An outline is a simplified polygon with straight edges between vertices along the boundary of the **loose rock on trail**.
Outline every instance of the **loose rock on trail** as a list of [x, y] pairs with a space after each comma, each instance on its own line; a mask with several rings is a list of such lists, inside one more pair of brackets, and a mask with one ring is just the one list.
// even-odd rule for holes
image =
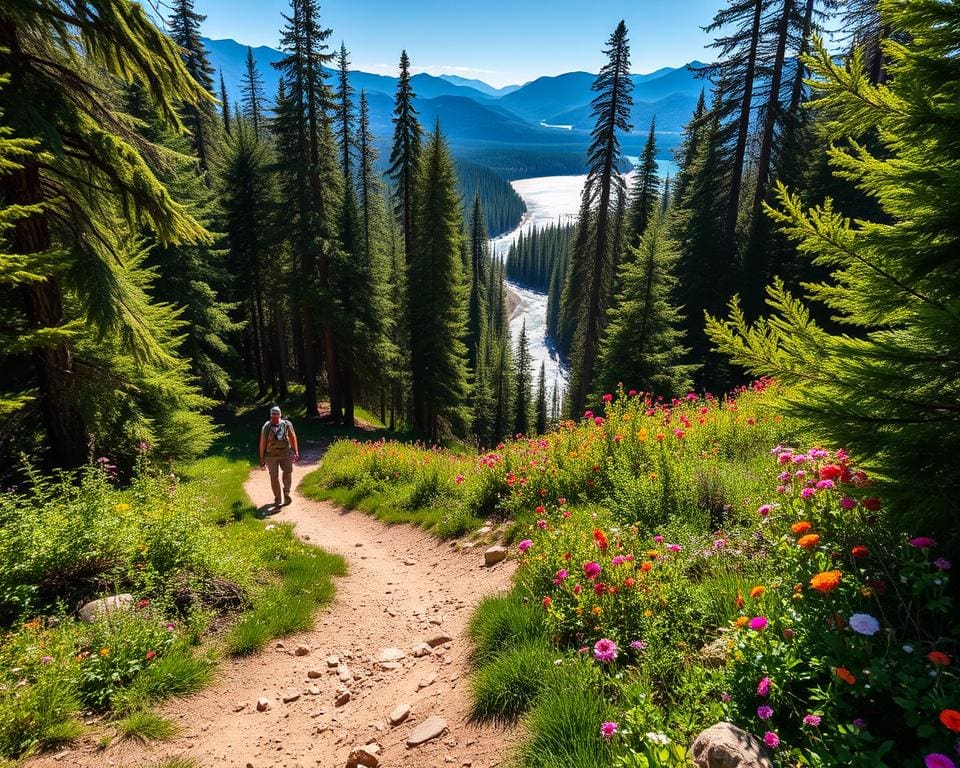
[[[333, 603], [318, 613], [315, 630], [271, 642], [264, 651], [251, 657], [223, 660], [213, 684], [190, 698], [165, 702], [157, 711], [177, 724], [181, 733], [170, 741], [148, 745], [116, 741], [104, 751], [92, 735], [74, 747], [29, 761], [30, 768], [54, 768], [151, 765], [170, 757], [192, 758], [202, 765], [247, 768], [342, 768], [349, 763], [365, 765], [358, 751], [370, 744], [371, 761], [385, 768], [495, 767], [507, 764], [515, 729], [471, 723], [467, 675], [469, 644], [464, 632], [472, 608], [486, 595], [509, 587], [512, 561], [485, 568], [482, 550], [457, 548], [409, 525], [388, 527], [368, 515], [308, 499], [294, 491], [293, 502], [271, 517], [271, 522], [291, 522], [302, 539], [347, 558], [349, 575], [335, 580], [337, 592]], [[255, 505], [267, 504], [272, 497], [267, 473], [253, 470], [244, 487]], [[294, 484], [320, 461], [320, 450], [308, 450], [294, 470]]]

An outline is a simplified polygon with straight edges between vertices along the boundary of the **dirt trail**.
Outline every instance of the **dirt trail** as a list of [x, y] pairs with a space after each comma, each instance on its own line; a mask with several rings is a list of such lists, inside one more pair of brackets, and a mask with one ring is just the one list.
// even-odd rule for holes
[[[182, 733], [172, 741], [147, 747], [119, 742], [101, 752], [91, 743], [31, 762], [38, 768], [67, 767], [136, 766], [175, 756], [191, 757], [205, 766], [238, 766], [242, 768], [343, 768], [352, 749], [374, 740], [381, 746], [380, 765], [386, 768], [466, 766], [489, 768], [505, 765], [515, 736], [513, 730], [469, 723], [468, 650], [465, 628], [471, 609], [488, 594], [508, 587], [513, 566], [507, 563], [483, 569], [482, 549], [461, 551], [410, 526], [386, 526], [363, 513], [344, 510], [332, 504], [308, 500], [295, 491], [293, 503], [271, 518], [271, 522], [293, 522], [300, 537], [348, 559], [349, 576], [336, 580], [336, 600], [317, 616], [316, 630], [283, 639], [252, 658], [224, 661], [212, 686], [187, 699], [169, 702], [159, 710], [178, 724]], [[447, 720], [448, 730], [441, 737], [409, 749], [405, 742], [415, 727], [434, 714]], [[267, 504], [272, 498], [267, 472], [254, 471], [244, 486], [255, 505]], [[349, 702], [337, 707], [339, 669], [327, 666], [328, 655], [337, 655], [353, 677], [344, 684], [352, 692]], [[307, 445], [300, 465], [294, 468], [294, 485], [319, 462], [320, 448]], [[452, 639], [421, 658], [413, 657], [414, 645], [441, 632]], [[388, 716], [399, 704], [410, 704], [410, 716], [396, 727], [388, 724]], [[406, 656], [385, 666], [377, 661], [384, 648], [405, 650]], [[256, 711], [259, 697], [271, 700], [267, 712]], [[295, 656], [297, 645], [310, 646], [309, 655]]]

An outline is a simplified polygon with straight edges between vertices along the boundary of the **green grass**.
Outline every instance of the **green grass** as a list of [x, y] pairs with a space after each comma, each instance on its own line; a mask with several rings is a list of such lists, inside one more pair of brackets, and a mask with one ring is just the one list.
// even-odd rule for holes
[[138, 739], [144, 742], [168, 740], [178, 734], [179, 729], [175, 723], [149, 710], [140, 710], [129, 715], [125, 718], [117, 722], [117, 729], [120, 739]]
[[554, 661], [558, 655], [556, 651], [546, 639], [525, 640], [512, 645], [479, 669], [471, 678], [470, 684], [473, 702], [472, 715], [475, 719], [512, 720], [528, 710], [550, 679], [554, 669]]
[[195, 759], [183, 757], [174, 757], [161, 760], [161, 761], [149, 764], [142, 768], [201, 768], [201, 764]]
[[514, 647], [549, 640], [548, 634], [542, 619], [542, 609], [524, 599], [525, 595], [521, 589], [515, 588], [510, 592], [486, 597], [471, 615], [467, 630], [472, 644], [471, 659], [475, 666], [480, 667], [495, 660], [498, 655]]
[[129, 688], [122, 693], [114, 705], [115, 710], [122, 712], [131, 712], [173, 696], [182, 696], [198, 691], [210, 681], [215, 672], [215, 664], [211, 659], [197, 656], [190, 648], [183, 645], [175, 645], [170, 651], [145, 668]]

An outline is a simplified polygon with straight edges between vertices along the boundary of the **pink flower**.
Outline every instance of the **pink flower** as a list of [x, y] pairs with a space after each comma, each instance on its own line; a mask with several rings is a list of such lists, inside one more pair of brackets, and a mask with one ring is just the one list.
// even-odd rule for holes
[[772, 509], [770, 505], [764, 504], [758, 508], [758, 514], [762, 517], [767, 517], [770, 513]]
[[805, 487], [801, 492], [801, 497], [804, 499], [808, 499], [814, 495], [815, 489], [809, 487]]
[[677, 553], [682, 551], [682, 546], [677, 544], [671, 544], [666, 547], [670, 552]]
[[465, 479], [463, 475], [462, 474], [458, 474], [455, 478], [455, 482], [459, 485], [463, 483]]
[[635, 640], [630, 642], [630, 647], [635, 651], [643, 651], [646, 647], [646, 643], [641, 640]]
[[942, 571], [946, 571], [951, 569], [951, 563], [946, 558], [940, 557], [933, 561], [934, 567]]
[[773, 709], [767, 705], [762, 705], [757, 708], [757, 715], [761, 720], [766, 720], [770, 719], [774, 713]]
[[568, 573], [565, 569], [561, 569], [556, 572], [553, 582], [554, 585], [558, 585], [565, 581], [568, 577]]
[[757, 695], [763, 697], [767, 697], [770, 691], [771, 681], [769, 677], [763, 677], [759, 682], [757, 688]]
[[720, 697], [722, 702], [726, 703], [731, 701], [731, 697], [729, 693], [725, 692], [723, 692]]
[[956, 763], [949, 757], [941, 753], [929, 753], [924, 758], [924, 764], [926, 768], [957, 768]]
[[626, 561], [625, 556], [619, 555], [613, 557], [611, 563], [614, 567], [620, 565]]
[[814, 727], [818, 727], [821, 722], [822, 717], [817, 715], [811, 714], [806, 714], [803, 719], [803, 724], [809, 726]]
[[653, 537], [653, 541], [658, 544], [663, 542], [665, 538], [661, 535], [656, 535]]
[[539, 530], [545, 530], [547, 527], [547, 521], [543, 519], [539, 519], [541, 520], [538, 520], [536, 525]]
[[597, 427], [599, 427], [603, 425], [604, 421], [605, 420], [601, 417], [598, 416], [594, 418], [594, 422]]
[[46, 656], [41, 657], [40, 661], [44, 664], [48, 664], [53, 663], [54, 659], [53, 657], [49, 655], [44, 655]]
[[608, 393], [603, 395], [603, 401], [606, 403], [611, 403], [613, 399], [613, 395]]
[[841, 508], [845, 510], [850, 510], [855, 508], [857, 503], [856, 500], [851, 497], [843, 497], [840, 502]]
[[780, 742], [779, 736], [775, 732], [767, 731], [764, 735], [763, 739], [765, 744], [771, 749], [775, 749], [779, 746]]
[[601, 736], [606, 740], [610, 739], [617, 733], [618, 727], [618, 723], [609, 721], [607, 722], [603, 722], [600, 729]]
[[594, 648], [594, 656], [598, 661], [605, 662], [612, 662], [616, 660], [618, 653], [616, 644], [611, 640], [607, 638], [603, 638], [595, 643]]
[[929, 537], [924, 537], [920, 536], [910, 540], [909, 544], [914, 547], [920, 549], [929, 549], [937, 546], [937, 542], [933, 539]]
[[833, 489], [835, 484], [832, 480], [828, 479], [821, 479], [816, 484], [816, 488], [820, 490], [828, 490]]
[[782, 452], [777, 457], [778, 463], [782, 465], [790, 463], [792, 458], [792, 454], [788, 452]]
[[601, 566], [597, 563], [592, 561], [587, 563], [583, 566], [584, 573], [588, 579], [596, 579], [601, 574]]
[[524, 539], [518, 545], [518, 549], [521, 553], [525, 553], [533, 544], [532, 540]]
[[768, 619], [761, 616], [751, 618], [748, 624], [750, 629], [758, 632], [763, 630], [768, 624]]
[[584, 417], [585, 419], [589, 419], [593, 418], [594, 414], [591, 410], [587, 410], [586, 412], [585, 410]]

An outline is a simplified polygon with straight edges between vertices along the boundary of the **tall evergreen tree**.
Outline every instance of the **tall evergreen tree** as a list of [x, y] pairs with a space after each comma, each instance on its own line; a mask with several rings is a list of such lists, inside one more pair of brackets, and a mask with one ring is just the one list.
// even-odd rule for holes
[[639, 243], [656, 209], [660, 203], [660, 186], [656, 153], [655, 118], [651, 122], [646, 144], [641, 155], [636, 177], [630, 195], [628, 234], [627, 247], [635, 246]]
[[833, 272], [830, 280], [807, 287], [811, 300], [822, 304], [845, 325], [845, 332], [832, 332], [812, 321], [808, 306], [776, 283], [770, 293], [771, 315], [751, 326], [736, 307], [729, 322], [711, 321], [708, 331], [716, 344], [751, 372], [776, 376], [790, 388], [789, 408], [837, 445], [845, 445], [883, 478], [899, 510], [956, 546], [960, 530], [960, 476], [954, 462], [943, 460], [960, 450], [960, 317], [960, 199], [943, 191], [960, 188], [960, 145], [956, 140], [960, 62], [956, 56], [960, 6], [935, 0], [881, 4], [882, 21], [911, 42], [887, 48], [890, 58], [887, 83], [874, 86], [864, 54], [857, 52], [849, 62], [838, 63], [821, 44], [808, 64], [816, 79], [814, 107], [827, 115], [828, 138], [836, 142], [874, 130], [883, 139], [882, 155], [853, 140], [829, 151], [835, 171], [877, 199], [883, 211], [882, 221], [849, 221], [828, 202], [809, 210], [784, 188], [779, 191], [779, 210], [767, 209], [804, 251]]
[[[19, 284], [23, 315], [35, 366], [40, 416], [53, 455], [60, 466], [75, 466], [87, 459], [88, 433], [100, 427], [83, 416], [76, 392], [79, 377], [102, 387], [119, 366], [129, 364], [123, 372], [143, 377], [147, 363], [158, 387], [166, 382], [189, 388], [189, 377], [175, 357], [176, 323], [160, 317], [148, 298], [149, 275], [140, 270], [142, 256], [131, 242], [136, 227], [145, 226], [163, 243], [204, 241], [209, 234], [167, 193], [140, 153], [158, 151], [133, 130], [101, 88], [104, 73], [126, 80], [141, 80], [163, 119], [176, 128], [183, 126], [176, 110], [179, 103], [214, 105], [211, 97], [188, 73], [174, 44], [152, 24], [139, 5], [128, 0], [110, 0], [99, 5], [96, 17], [74, 3], [35, 0], [0, 7], [0, 72], [12, 73], [3, 91], [4, 118], [16, 137], [37, 139], [36, 152], [4, 167], [0, 188], [4, 204], [18, 213], [5, 237], [8, 250], [34, 278]], [[77, 348], [80, 328], [114, 341], [117, 359], [103, 361], [104, 369], [78, 367]]]
[[246, 119], [250, 120], [255, 133], [259, 136], [263, 130], [263, 105], [265, 100], [263, 89], [263, 79], [257, 67], [253, 54], [252, 48], [248, 45], [244, 72], [241, 83], [243, 115]]
[[354, 91], [350, 83], [349, 74], [349, 56], [345, 46], [342, 42], [337, 58], [338, 70], [337, 88], [335, 94], [336, 105], [335, 122], [336, 130], [341, 156], [341, 171], [346, 179], [352, 178], [353, 173], [352, 151], [354, 142], [353, 133], [353, 124], [354, 114], [353, 103]]
[[464, 432], [468, 422], [465, 406], [469, 395], [466, 346], [462, 340], [466, 334], [466, 285], [461, 254], [464, 226], [453, 163], [438, 124], [428, 140], [418, 161], [414, 203], [414, 249], [408, 255], [408, 291], [413, 407], [415, 426], [431, 442], [439, 441], [441, 419], [455, 431]]
[[484, 213], [478, 193], [473, 200], [470, 222], [469, 240], [470, 254], [470, 293], [468, 309], [468, 353], [470, 366], [477, 371], [480, 345], [486, 334], [488, 310], [487, 303], [487, 274], [490, 258], [488, 252], [488, 240]]
[[514, 390], [512, 386], [512, 374], [513, 368], [510, 344], [509, 329], [503, 334], [497, 338], [497, 349], [493, 354], [493, 369], [490, 376], [494, 407], [492, 435], [491, 443], [498, 443], [510, 436], [512, 427], [514, 423], [512, 416], [514, 402]]
[[577, 305], [581, 306], [572, 353], [573, 360], [570, 389], [570, 405], [572, 414], [582, 409], [591, 390], [597, 351], [603, 326], [603, 315], [610, 300], [614, 264], [611, 232], [614, 216], [613, 205], [622, 191], [623, 181], [618, 171], [622, 161], [618, 132], [630, 132], [629, 116], [632, 104], [630, 93], [633, 84], [629, 73], [629, 47], [626, 25], [621, 21], [609, 39], [604, 53], [608, 58], [592, 87], [597, 94], [592, 103], [593, 114], [596, 121], [587, 157], [588, 169], [584, 197], [592, 203], [591, 216], [579, 226], [590, 227], [589, 247], [582, 251], [574, 251], [573, 259], [586, 259], [587, 263], [570, 271], [585, 282], [576, 284]]
[[621, 291], [610, 314], [610, 321], [601, 346], [596, 380], [598, 393], [613, 392], [619, 384], [667, 396], [680, 394], [689, 388], [691, 366], [682, 362], [687, 350], [682, 347], [681, 314], [673, 304], [676, 285], [674, 271], [677, 255], [662, 218], [655, 212], [635, 254], [622, 268]]
[[530, 353], [525, 321], [521, 327], [517, 343], [513, 384], [514, 388], [513, 397], [513, 424], [512, 431], [514, 435], [529, 435], [531, 424], [531, 395], [532, 375]]
[[228, 96], [223, 75], [222, 68], [219, 73], [220, 85], [220, 94], [222, 119], [225, 132], [229, 134], [231, 129], [230, 122], [230, 109]]
[[395, 213], [402, 226], [405, 258], [409, 264], [414, 244], [413, 217], [414, 182], [422, 137], [422, 132], [413, 103], [415, 97], [410, 80], [410, 62], [405, 50], [401, 53], [400, 72], [395, 99], [394, 119], [394, 134], [388, 174], [394, 185]]
[[535, 431], [537, 435], [542, 435], [546, 433], [548, 426], [548, 409], [545, 374], [545, 363], [542, 361], [539, 374], [536, 398]]

